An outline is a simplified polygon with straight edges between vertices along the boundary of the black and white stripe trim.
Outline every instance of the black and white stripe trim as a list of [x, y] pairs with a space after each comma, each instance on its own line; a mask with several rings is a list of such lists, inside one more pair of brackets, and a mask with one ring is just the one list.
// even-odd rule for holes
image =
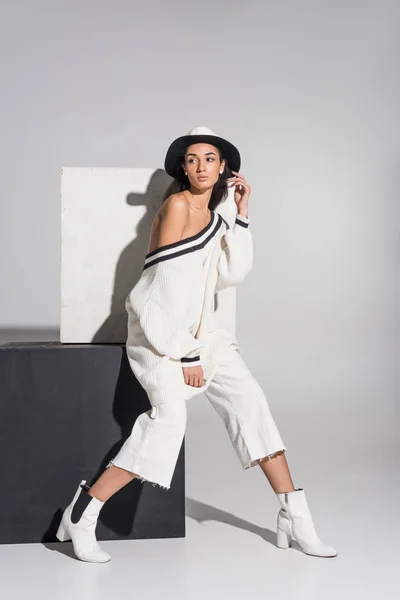
[[181, 360], [182, 366], [190, 367], [195, 366], [200, 366], [201, 364], [200, 356], [198, 354], [197, 356], [191, 357], [182, 357]]
[[185, 254], [201, 249], [214, 237], [222, 226], [223, 219], [220, 214], [213, 211], [211, 211], [211, 219], [207, 226], [206, 226], [197, 234], [176, 242], [162, 246], [146, 255], [143, 270], [148, 268], [153, 265], [163, 261], [178, 257]]
[[237, 214], [236, 216], [235, 223], [236, 223], [244, 227], [249, 227], [250, 218]]

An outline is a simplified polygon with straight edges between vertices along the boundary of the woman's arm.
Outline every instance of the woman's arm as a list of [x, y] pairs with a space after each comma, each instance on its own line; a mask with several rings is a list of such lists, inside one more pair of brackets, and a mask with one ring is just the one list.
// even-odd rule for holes
[[180, 360], [183, 366], [197, 366], [201, 364], [200, 352], [204, 344], [202, 343], [192, 335], [183, 320], [183, 316], [173, 309], [169, 301], [165, 308], [153, 298], [147, 302], [138, 316], [144, 335], [156, 351], [162, 355], [166, 355], [175, 360]]
[[251, 219], [237, 213], [233, 227], [227, 230], [225, 234], [221, 239], [222, 250], [217, 264], [218, 276], [215, 292], [215, 294], [227, 287], [234, 286], [241, 282], [251, 270], [253, 263], [253, 243], [252, 234], [249, 225]]
[[[194, 290], [193, 280], [196, 275], [190, 253], [185, 255], [169, 258], [170, 249], [166, 249], [166, 253], [160, 253], [160, 261], [152, 267], [151, 291], [145, 303], [142, 302], [140, 310], [134, 306], [135, 298], [131, 297], [131, 304], [137, 314], [144, 334], [155, 350], [161, 354], [181, 361], [183, 366], [197, 366], [201, 364], [200, 353], [203, 344], [190, 333], [189, 329]], [[167, 200], [163, 212], [158, 241], [158, 250], [182, 240], [188, 217], [188, 209], [186, 201], [178, 196], [174, 196]]]

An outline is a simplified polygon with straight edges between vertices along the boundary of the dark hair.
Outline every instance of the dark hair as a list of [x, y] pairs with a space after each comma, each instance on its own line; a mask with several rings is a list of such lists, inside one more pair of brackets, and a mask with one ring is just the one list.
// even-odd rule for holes
[[[229, 167], [227, 159], [223, 155], [221, 149], [213, 144], [217, 150], [220, 158], [220, 161], [225, 160], [225, 166], [223, 171], [214, 185], [212, 191], [208, 207], [212, 211], [228, 196], [227, 179], [233, 176], [233, 174]], [[184, 162], [186, 148], [184, 154], [179, 157], [174, 178], [164, 193], [161, 204], [169, 197], [173, 194], [178, 193], [190, 188], [190, 184], [188, 176], [184, 172], [180, 164]]]

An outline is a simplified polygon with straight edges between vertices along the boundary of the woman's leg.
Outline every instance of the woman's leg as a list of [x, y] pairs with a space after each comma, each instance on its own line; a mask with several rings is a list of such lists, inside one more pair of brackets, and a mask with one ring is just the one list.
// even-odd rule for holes
[[269, 457], [265, 457], [258, 460], [259, 465], [266, 476], [274, 492], [279, 493], [294, 491], [295, 489], [286, 459], [285, 450], [280, 450]]
[[223, 359], [204, 393], [224, 422], [228, 433], [235, 450], [244, 469], [250, 468], [258, 464], [268, 479], [275, 492], [287, 492], [295, 490], [289, 471], [285, 455], [286, 448], [272, 415], [265, 395], [259, 383], [254, 377], [237, 350], [231, 350]]
[[110, 461], [105, 470], [96, 482], [91, 487], [89, 493], [100, 500], [105, 501], [134, 478], [145, 481], [169, 490], [172, 478], [185, 433], [187, 416], [186, 401], [174, 398], [171, 402], [153, 405], [152, 409], [139, 415], [134, 424], [131, 434], [126, 440], [115, 457]]
[[[274, 492], [279, 493], [294, 491], [295, 489], [288, 466], [284, 450], [278, 450], [275, 454], [262, 458], [257, 461], [268, 480]], [[115, 493], [135, 478], [137, 475], [119, 467], [112, 465], [106, 469], [95, 483], [91, 487], [88, 493], [102, 501], [106, 501]]]
[[108, 500], [111, 496], [135, 478], [137, 475], [122, 468], [112, 465], [106, 469], [97, 480], [89, 489], [88, 494], [104, 502]]
[[87, 485], [86, 480], [81, 481], [71, 502], [64, 511], [56, 536], [61, 541], [72, 540], [75, 555], [82, 560], [90, 562], [107, 562], [111, 557], [99, 547], [95, 534], [96, 526], [99, 514], [105, 502], [116, 492], [135, 478], [169, 489], [179, 453], [182, 445], [186, 424], [186, 404], [184, 400], [173, 398], [171, 402], [159, 404], [139, 415], [134, 424], [131, 433], [115, 457], [110, 461], [105, 470], [92, 486]]
[[277, 547], [288, 548], [291, 544], [292, 537], [297, 541], [305, 552], [317, 556], [331, 557], [337, 555], [336, 549], [323, 543], [318, 537], [303, 489], [294, 487], [285, 456], [286, 448], [271, 413], [263, 390], [237, 351], [233, 351], [219, 364], [216, 372], [204, 393], [223, 420], [235, 450], [244, 469], [248, 469], [256, 465], [261, 467], [276, 495], [281, 507], [277, 519]]

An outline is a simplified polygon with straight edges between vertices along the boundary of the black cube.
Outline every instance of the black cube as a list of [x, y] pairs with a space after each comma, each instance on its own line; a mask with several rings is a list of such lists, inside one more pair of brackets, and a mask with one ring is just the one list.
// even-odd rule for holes
[[[118, 451], [128, 436], [138, 415], [151, 408], [147, 395], [131, 371], [124, 344], [62, 344], [58, 342], [36, 342], [32, 343], [8, 343], [0, 346], [0, 466], [2, 474], [0, 481], [0, 543], [57, 542], [55, 535], [64, 509], [70, 503], [81, 479], [92, 485]], [[162, 538], [185, 537], [184, 439], [183, 441], [169, 491], [136, 478], [111, 497], [101, 510], [96, 530], [97, 540]]]

